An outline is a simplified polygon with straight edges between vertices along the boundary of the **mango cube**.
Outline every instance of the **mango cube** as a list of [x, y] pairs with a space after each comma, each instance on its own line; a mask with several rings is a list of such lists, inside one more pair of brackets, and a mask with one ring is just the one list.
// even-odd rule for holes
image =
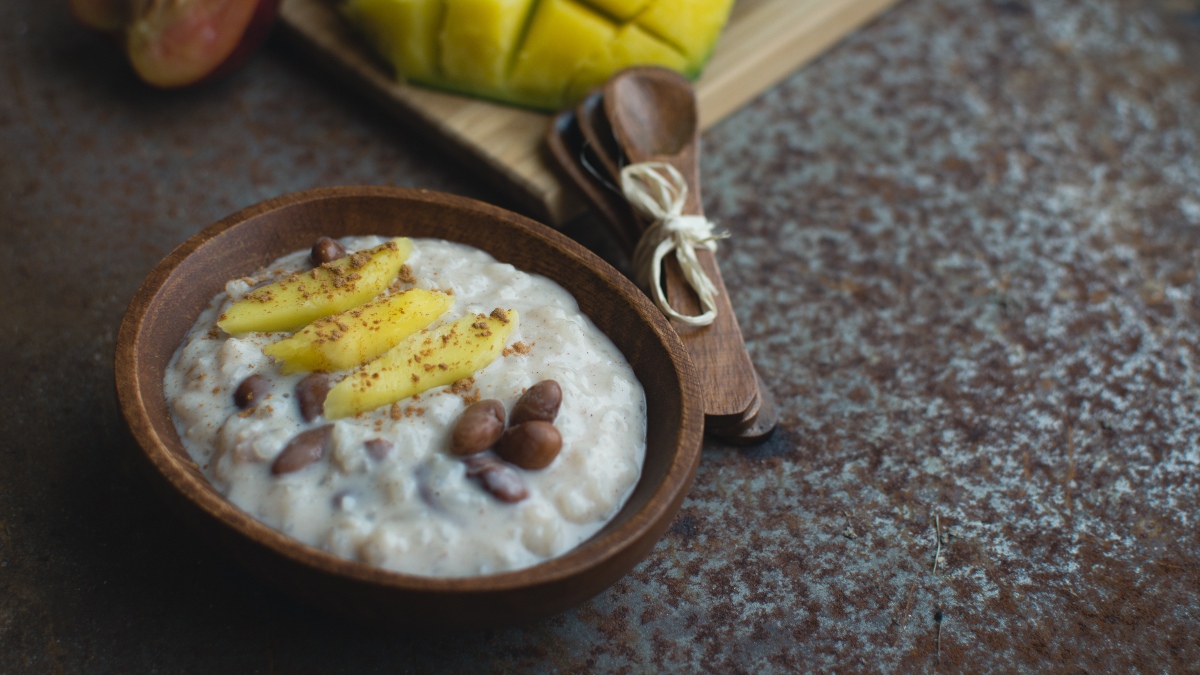
[[616, 26], [604, 17], [569, 0], [542, 0], [535, 12], [527, 34], [514, 63], [510, 81], [511, 89], [519, 96], [533, 100], [554, 101], [554, 108], [562, 103], [566, 84], [572, 80], [581, 63], [585, 63], [598, 46], [612, 42], [616, 34]]
[[590, 87], [606, 80], [619, 69], [635, 65], [656, 65], [675, 69], [695, 79], [710, 56], [735, 0], [347, 0], [342, 6], [343, 15], [362, 34], [370, 47], [392, 66], [399, 79], [534, 108], [554, 109], [576, 101]]
[[216, 324], [231, 336], [256, 331], [266, 332], [289, 331], [300, 328], [317, 319], [355, 307], [369, 301], [385, 289], [398, 274], [401, 267], [412, 251], [412, 241], [406, 238], [396, 238], [372, 249], [356, 253], [331, 263], [326, 263], [310, 271], [291, 275], [280, 281], [255, 290], [230, 306]]
[[361, 367], [332, 388], [325, 401], [325, 417], [330, 420], [351, 416], [393, 403], [438, 386], [447, 385], [470, 376], [488, 365], [500, 355], [509, 336], [518, 324], [518, 313], [514, 310], [495, 309], [490, 316], [471, 314], [432, 330], [425, 330], [411, 336], [379, 358]]
[[394, 67], [401, 76], [421, 80], [437, 77], [438, 71], [438, 33], [441, 16], [440, 3], [423, 0], [349, 0], [340, 7], [347, 20], [358, 28], [368, 45], [382, 58]]
[[509, 62], [533, 0], [446, 0], [444, 20], [440, 35], [441, 72], [447, 80], [469, 88], [503, 88]]
[[350, 369], [365, 363], [395, 346], [404, 339], [427, 326], [451, 307], [454, 301], [453, 296], [440, 292], [413, 288], [364, 305], [316, 320], [291, 337], [266, 346], [263, 351], [282, 363], [282, 374], [305, 371], [324, 370], [333, 371]]

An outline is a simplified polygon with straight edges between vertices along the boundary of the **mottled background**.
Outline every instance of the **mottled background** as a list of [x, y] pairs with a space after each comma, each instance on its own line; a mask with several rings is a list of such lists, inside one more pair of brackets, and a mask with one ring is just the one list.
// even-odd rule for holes
[[[772, 442], [747, 450], [708, 443], [693, 490], [668, 535], [632, 574], [581, 607], [532, 626], [431, 639], [337, 624], [266, 591], [190, 540], [136, 471], [111, 384], [116, 325], [140, 280], [168, 251], [201, 227], [261, 199], [316, 185], [374, 183], [427, 187], [508, 203], [477, 178], [275, 41], [237, 76], [193, 91], [159, 94], [136, 84], [117, 52], [70, 22], [62, 2], [24, 1], [0, 5], [0, 444], [0, 672], [611, 671], [838, 671], [1188, 670], [1200, 663], [1200, 158], [1200, 4], [1191, 0], [907, 0], [704, 135], [704, 191], [709, 213], [736, 234], [721, 250], [722, 266], [752, 352], [781, 405], [782, 425]], [[583, 219], [568, 231], [605, 254], [613, 249], [594, 221]]]

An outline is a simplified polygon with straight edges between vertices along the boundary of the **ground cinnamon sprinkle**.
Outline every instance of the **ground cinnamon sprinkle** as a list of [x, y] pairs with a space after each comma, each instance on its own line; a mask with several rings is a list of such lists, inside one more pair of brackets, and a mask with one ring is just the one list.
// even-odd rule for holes
[[397, 277], [397, 281], [407, 284], [413, 284], [416, 280], [410, 265], [404, 263], [400, 269]]
[[504, 310], [499, 308], [495, 308], [491, 313], [491, 317], [500, 321], [505, 324], [509, 323], [508, 313]]
[[502, 352], [502, 355], [506, 357], [510, 356], [515, 353], [518, 354], [525, 355], [529, 354], [532, 348], [532, 345], [527, 345], [520, 341], [514, 343], [509, 347], [505, 347]]
[[389, 413], [389, 417], [393, 420], [399, 420], [403, 418], [422, 417], [425, 413], [425, 409], [421, 407], [410, 405], [402, 408], [399, 403], [393, 403], [390, 408]]

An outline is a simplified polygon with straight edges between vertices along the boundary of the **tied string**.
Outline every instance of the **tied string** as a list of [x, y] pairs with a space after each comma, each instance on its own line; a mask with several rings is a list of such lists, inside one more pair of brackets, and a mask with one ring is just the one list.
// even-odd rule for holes
[[[708, 326], [715, 320], [718, 312], [715, 301], [717, 289], [696, 258], [695, 247], [703, 247], [716, 252], [717, 240], [728, 237], [728, 233], [713, 233], [713, 223], [703, 216], [682, 214], [688, 192], [688, 186], [682, 174], [672, 165], [660, 162], [647, 162], [626, 166], [620, 171], [621, 186], [627, 200], [637, 211], [651, 220], [651, 224], [642, 235], [634, 252], [633, 265], [641, 284], [650, 289], [653, 300], [668, 317], [692, 326]], [[671, 307], [662, 288], [662, 260], [674, 250], [686, 281], [699, 298], [704, 313], [694, 316], [681, 314]]]

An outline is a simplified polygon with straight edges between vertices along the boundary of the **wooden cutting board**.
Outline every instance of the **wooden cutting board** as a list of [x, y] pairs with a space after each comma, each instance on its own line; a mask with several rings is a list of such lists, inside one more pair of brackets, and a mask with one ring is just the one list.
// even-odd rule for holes
[[[555, 226], [582, 212], [584, 200], [554, 172], [543, 142], [550, 115], [397, 83], [383, 63], [372, 56], [337, 14], [330, 0], [284, 0], [280, 16], [282, 30], [323, 66], [359, 88], [415, 132], [431, 136], [462, 161], [510, 193], [527, 214]], [[713, 56], [697, 86], [702, 129], [711, 126], [898, 0], [738, 0]]]

